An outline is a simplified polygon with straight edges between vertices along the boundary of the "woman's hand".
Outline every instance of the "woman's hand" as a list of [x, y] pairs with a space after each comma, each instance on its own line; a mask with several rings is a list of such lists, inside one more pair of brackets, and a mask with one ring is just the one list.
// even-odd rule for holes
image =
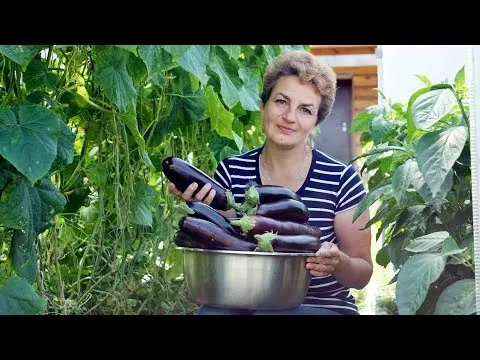
[[332, 274], [335, 270], [340, 261], [340, 251], [336, 245], [327, 241], [322, 243], [320, 249], [316, 253], [314, 257], [307, 257], [306, 262], [307, 260], [306, 268], [310, 270], [310, 274], [313, 276], [327, 276]]
[[192, 198], [193, 193], [197, 190], [198, 184], [194, 182], [187, 187], [183, 193], [175, 187], [174, 183], [169, 183], [169, 187], [171, 192], [185, 201], [195, 201], [202, 202], [208, 205], [210, 205], [214, 198], [216, 193], [215, 189], [211, 189], [211, 184], [209, 183], [205, 184], [201, 190]]

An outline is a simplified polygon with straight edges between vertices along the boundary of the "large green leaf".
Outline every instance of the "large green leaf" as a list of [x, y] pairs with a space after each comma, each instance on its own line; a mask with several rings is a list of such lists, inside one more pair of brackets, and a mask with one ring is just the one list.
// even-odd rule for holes
[[352, 133], [358, 132], [369, 131], [369, 124], [371, 120], [375, 117], [375, 115], [367, 111], [362, 111], [353, 119], [352, 124], [349, 131]]
[[394, 131], [394, 125], [388, 121], [383, 114], [380, 114], [375, 116], [370, 120], [369, 124], [369, 128], [371, 135], [372, 139], [376, 145], [382, 143], [382, 139], [390, 132]]
[[239, 88], [240, 101], [242, 105], [245, 110], [254, 111], [260, 110], [259, 80], [259, 76], [257, 70], [253, 69], [243, 68], [239, 68], [239, 75], [244, 84]]
[[202, 83], [206, 85], [209, 79], [209, 77], [206, 72], [206, 70], [209, 59], [210, 45], [192, 45], [178, 60], [179, 65], [199, 78]]
[[419, 141], [416, 147], [416, 155], [419, 168], [433, 196], [437, 194], [445, 180], [446, 176], [461, 153], [468, 137], [468, 129], [463, 126], [455, 126], [425, 134]]
[[241, 51], [241, 47], [238, 45], [220, 45], [223, 50], [233, 59], [235, 60], [239, 58]]
[[56, 74], [49, 72], [45, 63], [39, 60], [33, 59], [29, 64], [25, 72], [24, 76], [24, 80], [26, 85], [26, 89], [28, 92], [32, 92], [36, 90], [41, 89], [45, 86], [49, 89], [54, 89], [55, 86], [58, 79], [58, 77]]
[[422, 252], [430, 252], [438, 250], [441, 246], [443, 242], [447, 240], [450, 236], [448, 232], [444, 231], [439, 231], [415, 238], [412, 243], [405, 248], [408, 251], [417, 253]]
[[405, 263], [400, 270], [396, 286], [396, 299], [398, 310], [400, 315], [414, 315], [420, 307], [425, 299], [430, 285], [439, 278], [445, 267], [446, 261], [444, 257], [438, 253], [419, 253], [409, 258]]
[[219, 135], [227, 138], [234, 139], [232, 131], [232, 126], [234, 115], [223, 107], [223, 105], [214, 90], [212, 86], [208, 86], [206, 90], [205, 96], [206, 106], [206, 113], [210, 118], [211, 126]]
[[74, 158], [74, 149], [75, 135], [70, 127], [63, 121], [59, 121], [60, 129], [60, 136], [57, 143], [57, 153], [49, 172], [51, 173], [63, 169], [67, 165], [72, 163]]
[[174, 60], [179, 58], [189, 50], [189, 48], [193, 45], [160, 45], [164, 50], [168, 52], [173, 56]]
[[131, 52], [132, 53], [136, 55], [137, 53], [137, 49], [138, 45], [115, 45], [117, 46]]
[[404, 200], [406, 192], [411, 183], [412, 178], [415, 171], [417, 171], [418, 167], [413, 159], [408, 159], [404, 164], [399, 166], [394, 172], [392, 176], [392, 184], [393, 194], [396, 200], [399, 207], [402, 207]]
[[150, 186], [146, 184], [139, 183], [136, 187], [135, 194], [135, 200], [133, 205], [133, 209], [131, 218], [132, 222], [138, 225], [148, 226], [152, 226], [153, 222], [152, 211], [155, 211], [157, 203], [156, 196], [157, 198], [157, 193], [155, 189]]
[[150, 144], [152, 146], [158, 145], [164, 136], [179, 128], [183, 129], [205, 119], [206, 119], [205, 110], [205, 98], [200, 88], [195, 94], [186, 96], [172, 96], [170, 106], [169, 115], [163, 118], [161, 118], [155, 130], [155, 134]]
[[471, 315], [476, 313], [476, 302], [475, 279], [461, 279], [448, 286], [440, 295], [437, 301], [434, 313], [436, 315]]
[[411, 112], [413, 120], [417, 129], [427, 130], [449, 112], [457, 102], [455, 97], [451, 90], [448, 88], [446, 89], [438, 89], [432, 90], [420, 95], [412, 104]]
[[14, 109], [0, 108], [0, 154], [16, 167], [17, 170], [23, 174], [33, 183], [47, 174], [57, 154], [57, 143], [61, 130], [59, 117], [55, 113], [38, 105], [22, 105]]
[[96, 78], [97, 83], [104, 88], [106, 96], [118, 107], [121, 112], [125, 111], [129, 104], [134, 103], [136, 95], [136, 90], [133, 84], [132, 78], [128, 72], [126, 66], [128, 58], [128, 52], [115, 46], [94, 46], [94, 55], [96, 62], [96, 66], [94, 74]]
[[357, 207], [354, 213], [353, 218], [353, 222], [364, 212], [373, 204], [382, 197], [385, 199], [391, 196], [392, 190], [392, 184], [387, 184], [379, 187], [368, 192]]
[[177, 66], [173, 61], [172, 55], [168, 52], [161, 46], [155, 45], [140, 45], [138, 50], [140, 56], [144, 62], [147, 68], [149, 76], [152, 80], [157, 86], [161, 86], [163, 84], [164, 80], [162, 72], [169, 70]]
[[0, 53], [16, 63], [22, 66], [22, 69], [25, 71], [27, 67], [30, 62], [38, 53], [45, 46], [37, 45], [0, 45]]
[[46, 300], [37, 294], [30, 284], [18, 277], [14, 276], [0, 285], [0, 315], [18, 315], [37, 314], [43, 311], [46, 305]]
[[240, 100], [240, 95], [239, 90], [243, 84], [237, 74], [237, 70], [228, 57], [222, 57], [220, 51], [211, 51], [210, 54], [209, 67], [218, 75], [220, 82], [220, 93], [225, 104], [230, 108], [236, 105]]
[[35, 281], [36, 257], [36, 252], [35, 243], [37, 235], [44, 231], [51, 225], [52, 215], [54, 211], [59, 211], [65, 206], [66, 200], [64, 196], [55, 188], [48, 176], [42, 179], [33, 186], [23, 177], [17, 176], [4, 190], [0, 202], [0, 224], [14, 229], [18, 229], [14, 234], [10, 250], [10, 256], [13, 260], [14, 269], [17, 273], [31, 282]]
[[430, 189], [426, 183], [422, 174], [418, 168], [418, 163], [417, 165], [416, 160], [412, 166], [413, 169], [411, 173], [412, 175], [411, 184], [416, 191], [421, 195], [424, 200], [435, 208], [439, 213], [441, 210], [441, 206], [444, 202], [447, 195], [451, 189], [453, 184], [453, 172], [454, 171], [450, 170], [436, 195], [434, 197]]
[[451, 237], [448, 237], [442, 244], [442, 250], [441, 252], [443, 256], [450, 256], [462, 253], [468, 249], [468, 247], [459, 248], [459, 247], [456, 241]]

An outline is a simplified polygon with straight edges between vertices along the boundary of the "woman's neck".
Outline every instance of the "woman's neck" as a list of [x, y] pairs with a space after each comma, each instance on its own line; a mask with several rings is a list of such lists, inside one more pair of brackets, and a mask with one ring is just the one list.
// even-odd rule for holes
[[308, 171], [311, 160], [311, 148], [305, 144], [301, 144], [294, 148], [287, 149], [278, 147], [270, 143], [266, 143], [261, 154], [261, 166], [266, 182], [271, 183], [283, 184], [285, 186], [290, 185], [291, 188], [298, 188], [303, 182]]

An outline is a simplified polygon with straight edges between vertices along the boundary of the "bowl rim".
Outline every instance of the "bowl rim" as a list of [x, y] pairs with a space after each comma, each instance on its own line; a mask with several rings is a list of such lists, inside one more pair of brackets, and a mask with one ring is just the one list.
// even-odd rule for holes
[[277, 257], [275, 256], [288, 257], [308, 257], [315, 256], [315, 253], [302, 253], [294, 252], [296, 253], [276, 252], [261, 252], [247, 251], [225, 250], [219, 250], [207, 249], [184, 247], [176, 247], [180, 250], [193, 252], [204, 253], [224, 254], [239, 255], [262, 256]]

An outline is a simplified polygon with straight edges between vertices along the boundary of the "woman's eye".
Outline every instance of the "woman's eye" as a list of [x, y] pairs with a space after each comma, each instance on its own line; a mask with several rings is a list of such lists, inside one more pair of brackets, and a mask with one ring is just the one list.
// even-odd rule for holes
[[283, 104], [287, 103], [286, 102], [286, 101], [282, 99], [278, 99], [277, 98], [276, 103]]
[[307, 108], [302, 108], [302, 112], [306, 113], [311, 115], [312, 114], [310, 110]]

